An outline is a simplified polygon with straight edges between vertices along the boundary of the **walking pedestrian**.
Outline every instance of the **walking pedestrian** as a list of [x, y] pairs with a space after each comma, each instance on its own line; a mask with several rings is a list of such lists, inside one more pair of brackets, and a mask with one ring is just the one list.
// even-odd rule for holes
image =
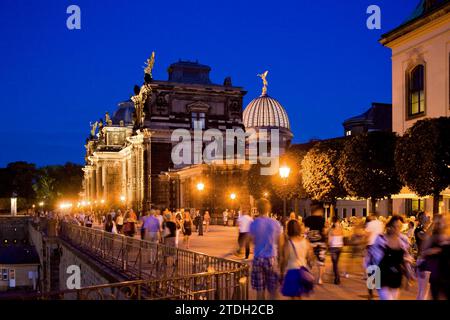
[[112, 215], [108, 214], [106, 218], [105, 225], [104, 224], [104, 229], [105, 231], [110, 233], [117, 234], [117, 231], [116, 226], [112, 218]]
[[163, 229], [165, 230], [164, 234], [164, 244], [171, 247], [176, 247], [176, 232], [177, 228], [175, 220], [175, 217], [170, 213], [166, 213], [165, 216], [164, 226]]
[[[367, 240], [366, 249], [366, 254], [364, 260], [364, 266], [366, 271], [368, 266], [372, 265], [371, 248], [374, 244], [378, 236], [384, 232], [384, 223], [378, 219], [378, 213], [371, 213], [366, 221], [366, 224], [364, 232]], [[369, 299], [373, 299], [373, 289], [368, 288]], [[366, 277], [371, 276], [365, 271]]]
[[291, 297], [291, 299], [300, 299], [303, 295], [307, 295], [312, 292], [314, 284], [314, 277], [310, 271], [308, 266], [312, 265], [312, 260], [314, 259], [314, 255], [312, 247], [308, 240], [303, 235], [303, 228], [297, 220], [289, 220], [286, 225], [286, 232], [288, 237], [283, 246], [281, 264], [281, 274], [284, 275], [282, 290], [281, 291], [284, 296]]
[[342, 228], [340, 224], [339, 219], [335, 214], [332, 219], [332, 225], [329, 232], [328, 237], [329, 250], [330, 252], [333, 266], [334, 278], [334, 284], [340, 284], [340, 275], [338, 266], [339, 262], [340, 255], [341, 255], [344, 244], [344, 236]]
[[373, 263], [379, 267], [379, 271], [381, 275], [381, 288], [377, 290], [381, 300], [398, 300], [403, 277], [406, 277], [410, 282], [412, 279], [412, 271], [411, 266], [412, 258], [409, 254], [409, 241], [401, 232], [403, 222], [403, 218], [399, 216], [393, 216], [386, 225], [386, 232], [377, 237], [374, 244], [370, 249]]
[[211, 219], [211, 217], [209, 211], [205, 211], [204, 219], [205, 223], [205, 233], [209, 232], [208, 231]]
[[192, 225], [193, 225], [191, 217], [189, 212], [185, 212], [184, 215], [184, 217], [182, 225], [182, 231], [184, 236], [184, 240], [185, 248], [188, 249], [189, 249], [189, 245], [190, 237], [192, 233]]
[[116, 220], [117, 230], [119, 234], [121, 234], [123, 229], [124, 222], [124, 218], [121, 211], [119, 209], [116, 216]]
[[281, 234], [281, 229], [280, 224], [268, 217], [271, 207], [269, 201], [265, 199], [260, 199], [257, 203], [257, 208], [260, 216], [250, 225], [250, 234], [252, 235], [254, 243], [254, 257], [252, 265], [251, 280], [251, 284], [254, 290], [256, 290], [258, 300], [264, 300], [266, 291], [268, 292], [271, 300], [275, 299], [279, 281], [278, 250], [278, 246]]
[[450, 299], [450, 263], [449, 258], [450, 239], [449, 230], [450, 226], [448, 221], [449, 217], [444, 217], [441, 215], [436, 215], [433, 219], [432, 230], [432, 234], [426, 239], [424, 241], [421, 253], [421, 257], [425, 262], [426, 269], [429, 273], [429, 280], [432, 298], [434, 300], [446, 300]]
[[223, 225], [226, 226], [227, 226], [228, 222], [228, 218], [229, 212], [228, 214], [228, 210], [227, 208], [224, 212], [223, 210]]
[[123, 231], [124, 235], [128, 236], [129, 237], [134, 237], [134, 236], [136, 232], [136, 224], [137, 220], [136, 215], [132, 209], [130, 209], [125, 215], [124, 220], [124, 224]]
[[204, 218], [203, 220], [203, 215], [198, 209], [197, 213], [198, 223], [197, 228], [198, 234], [199, 236], [203, 236], [203, 224]]
[[160, 236], [159, 237], [160, 230], [160, 226], [159, 221], [155, 216], [155, 211], [151, 210], [149, 213], [148, 217], [144, 220], [143, 227], [145, 231], [145, 234], [144, 239], [153, 243], [158, 243]]
[[318, 267], [318, 275], [317, 284], [323, 284], [323, 278], [322, 280], [324, 270], [325, 262], [326, 247], [325, 240], [325, 220], [323, 216], [323, 207], [318, 205], [314, 206], [312, 209], [312, 215], [307, 217], [305, 220], [305, 225], [308, 229], [307, 233], [307, 237], [311, 244], [313, 248], [314, 253], [316, 257], [316, 263]]
[[247, 213], [249, 212], [244, 211], [238, 219], [239, 231], [238, 243], [239, 247], [237, 253], [239, 256], [242, 255], [242, 252], [245, 247], [245, 259], [248, 259], [250, 254], [250, 241], [251, 243], [250, 227], [253, 221], [254, 221], [252, 217]]

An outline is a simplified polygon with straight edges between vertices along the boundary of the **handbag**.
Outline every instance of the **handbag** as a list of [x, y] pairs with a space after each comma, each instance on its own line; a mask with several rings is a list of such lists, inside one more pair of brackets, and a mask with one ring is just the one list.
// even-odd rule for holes
[[[313, 289], [314, 285], [315, 278], [313, 274], [311, 273], [309, 269], [304, 266], [301, 266], [298, 270], [300, 277], [300, 285], [305, 288], [305, 291], [310, 291]], [[297, 251], [294, 244], [293, 244], [292, 240], [288, 239], [292, 247], [297, 259], [298, 259], [298, 256]]]

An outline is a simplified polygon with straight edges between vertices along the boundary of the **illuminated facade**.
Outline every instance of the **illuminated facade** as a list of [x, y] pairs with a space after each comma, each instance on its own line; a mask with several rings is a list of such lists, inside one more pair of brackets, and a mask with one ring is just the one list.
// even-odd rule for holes
[[[233, 162], [204, 164], [174, 164], [172, 160], [172, 150], [179, 141], [172, 141], [172, 133], [177, 129], [185, 129], [194, 137], [194, 129], [216, 129], [226, 135], [226, 129], [269, 128], [279, 128], [283, 133], [283, 148], [288, 146], [292, 137], [289, 127], [289, 120], [282, 106], [274, 99], [264, 96], [257, 98], [250, 103], [245, 112], [252, 110], [252, 119], [256, 125], [247, 121], [244, 125], [242, 108], [243, 98], [246, 93], [241, 87], [232, 86], [231, 78], [227, 77], [221, 85], [212, 83], [209, 77], [210, 67], [195, 62], [179, 61], [168, 68], [168, 81], [150, 80], [146, 73], [146, 81], [141, 88], [137, 87], [131, 101], [121, 102], [111, 119], [108, 115], [92, 126], [91, 134], [86, 144], [87, 149], [84, 182], [84, 199], [89, 202], [102, 200], [109, 205], [122, 203], [140, 210], [145, 210], [151, 207], [170, 208], [200, 208], [215, 209], [236, 208], [238, 201], [241, 210], [250, 210], [252, 201], [246, 183], [249, 164]], [[200, 181], [205, 184], [205, 192], [196, 191], [195, 185]], [[236, 199], [229, 198], [232, 193], [237, 195]], [[271, 104], [263, 103], [270, 98]], [[270, 122], [265, 123], [268, 114]]]
[[[381, 43], [392, 50], [392, 88], [393, 106], [392, 110], [393, 131], [401, 135], [417, 121], [425, 118], [450, 117], [450, 82], [449, 78], [450, 48], [450, 2], [445, 0], [421, 0], [416, 9], [408, 21], [397, 28], [382, 36]], [[412, 211], [424, 211], [432, 214], [432, 199], [418, 197], [405, 186], [400, 194], [395, 196], [393, 209], [394, 213], [408, 213]], [[441, 213], [450, 212], [450, 188], [441, 193], [442, 199], [439, 209]]]

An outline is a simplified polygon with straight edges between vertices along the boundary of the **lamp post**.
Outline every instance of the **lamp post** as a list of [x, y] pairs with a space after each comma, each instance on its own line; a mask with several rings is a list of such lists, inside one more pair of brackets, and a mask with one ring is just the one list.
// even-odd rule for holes
[[[283, 181], [283, 185], [285, 186], [287, 185], [287, 181], [290, 173], [290, 168], [287, 166], [283, 166], [279, 168], [279, 174]], [[286, 207], [287, 197], [286, 192], [284, 192], [283, 207], [283, 217], [286, 217]]]

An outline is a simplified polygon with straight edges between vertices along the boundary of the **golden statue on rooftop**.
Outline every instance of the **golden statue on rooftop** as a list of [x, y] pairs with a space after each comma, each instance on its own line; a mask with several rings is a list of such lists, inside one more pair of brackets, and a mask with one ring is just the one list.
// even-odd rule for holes
[[262, 74], [257, 74], [257, 76], [261, 78], [263, 82], [262, 95], [263, 96], [267, 95], [267, 89], [268, 83], [266, 79], [268, 74], [268, 71], [266, 71]]
[[151, 78], [152, 76], [152, 70], [154, 65], [155, 59], [155, 53], [153, 50], [151, 57], [147, 59], [146, 63], [146, 67], [145, 67], [144, 72], [145, 74], [149, 74]]

